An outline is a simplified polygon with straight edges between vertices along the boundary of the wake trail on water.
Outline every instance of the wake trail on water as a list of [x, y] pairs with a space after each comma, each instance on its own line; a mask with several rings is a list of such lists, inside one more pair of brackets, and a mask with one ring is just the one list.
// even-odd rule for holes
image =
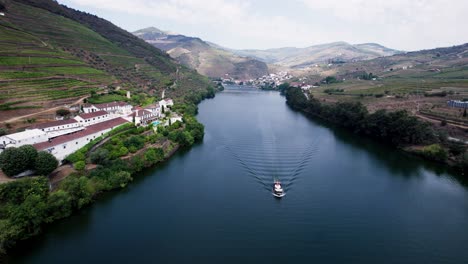
[[319, 151], [319, 139], [315, 138], [311, 139], [309, 144], [279, 141], [275, 138], [258, 140], [250, 139], [230, 139], [220, 138], [218, 143], [236, 160], [242, 169], [265, 189], [270, 193], [274, 180], [280, 180], [286, 192], [291, 190], [293, 186], [298, 180], [303, 172]]

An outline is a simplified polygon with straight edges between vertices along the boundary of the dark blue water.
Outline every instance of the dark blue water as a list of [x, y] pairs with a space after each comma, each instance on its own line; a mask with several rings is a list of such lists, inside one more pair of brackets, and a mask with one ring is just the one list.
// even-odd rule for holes
[[[198, 118], [207, 127], [204, 142], [185, 152], [179, 153], [163, 166], [140, 175], [127, 189], [105, 195], [93, 206], [46, 229], [45, 234], [19, 246], [8, 261], [13, 263], [293, 263], [468, 263], [468, 192], [460, 181], [441, 167], [429, 164], [387, 147], [308, 119], [288, 108], [283, 97], [276, 93], [229, 87], [226, 91], [201, 104]], [[275, 177], [284, 183], [287, 195], [280, 200], [271, 196], [271, 185]]]

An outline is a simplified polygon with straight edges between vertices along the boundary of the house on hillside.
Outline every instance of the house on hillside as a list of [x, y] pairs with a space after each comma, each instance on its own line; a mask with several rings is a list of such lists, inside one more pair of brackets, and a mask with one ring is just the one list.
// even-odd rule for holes
[[153, 121], [158, 119], [158, 116], [154, 113], [145, 109], [140, 109], [142, 110], [137, 110], [132, 114], [134, 117], [134, 122], [136, 126], [141, 125], [146, 125], [152, 122]]
[[25, 145], [34, 144], [42, 142], [45, 142], [49, 140], [47, 133], [39, 129], [30, 129], [32, 130], [27, 130], [25, 131], [12, 134], [5, 135], [0, 137], [0, 149], [4, 149], [8, 147], [19, 147]]
[[111, 115], [108, 112], [100, 110], [100, 111], [82, 114], [78, 116], [75, 117], [75, 120], [78, 121], [81, 126], [87, 126], [102, 122], [111, 119]]
[[61, 161], [71, 154], [83, 147], [91, 141], [104, 134], [119, 126], [128, 122], [129, 121], [119, 117], [88, 126], [84, 129], [78, 132], [71, 134], [60, 136], [45, 142], [38, 143], [33, 145], [38, 151], [46, 151], [50, 153], [56, 157], [60, 161]]
[[132, 106], [129, 104], [125, 102], [111, 102], [113, 103], [93, 104], [87, 104], [83, 106], [83, 112], [86, 113], [91, 113], [101, 111], [105, 111], [111, 114], [122, 115], [127, 115], [131, 113], [132, 111]]
[[157, 116], [157, 117], [161, 117], [161, 106], [158, 104], [154, 104], [150, 105], [144, 108], [146, 110], [151, 112]]

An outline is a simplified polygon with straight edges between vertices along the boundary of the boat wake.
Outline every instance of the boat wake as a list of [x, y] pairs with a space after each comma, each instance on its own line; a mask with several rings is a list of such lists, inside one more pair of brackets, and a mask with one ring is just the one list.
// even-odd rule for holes
[[318, 139], [313, 140], [308, 144], [294, 144], [294, 142], [279, 142], [275, 140], [267, 140], [257, 141], [249, 139], [245, 140], [230, 140], [222, 139], [221, 143], [229, 154], [233, 156], [246, 173], [262, 185], [266, 191], [271, 192], [274, 181], [280, 181], [285, 193], [291, 190], [293, 186], [298, 180], [300, 176], [309, 163], [318, 152]]

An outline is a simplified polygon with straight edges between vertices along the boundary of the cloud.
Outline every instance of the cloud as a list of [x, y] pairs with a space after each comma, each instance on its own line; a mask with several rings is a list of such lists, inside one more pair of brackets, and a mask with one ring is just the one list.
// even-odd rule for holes
[[[119, 12], [137, 20], [144, 16], [147, 21], [153, 21], [151, 26], [159, 27], [158, 22], [169, 26], [165, 29], [204, 38], [225, 46], [237, 48], [262, 48], [288, 46], [304, 46], [342, 40], [354, 43], [377, 42], [393, 48], [409, 50], [453, 45], [468, 41], [468, 32], [461, 32], [468, 23], [468, 1], [464, 0], [449, 1], [445, 0], [335, 0], [295, 0], [287, 3], [283, 2], [248, 0], [63, 0], [84, 7], [91, 7], [104, 12]], [[129, 23], [140, 25], [122, 17], [119, 24], [124, 26]], [[280, 7], [284, 9], [272, 11], [275, 7]]]
[[[232, 42], [235, 37], [239, 44], [242, 42], [250, 46], [265, 47], [265, 45], [276, 46], [275, 43], [285, 45], [291, 42], [292, 36], [296, 43], [310, 43], [313, 39], [311, 32], [312, 27], [296, 22], [290, 17], [279, 15], [265, 15], [252, 8], [252, 2], [245, 0], [212, 0], [208, 1], [204, 0], [163, 0], [159, 1], [143, 0], [68, 0], [77, 5], [96, 8], [102, 10], [116, 11], [134, 15], [153, 17], [170, 21], [175, 24], [191, 26], [195, 24], [197, 28], [211, 32], [212, 35], [218, 35], [213, 39], [220, 40], [223, 36], [227, 43], [220, 43], [230, 46], [228, 42]], [[322, 30], [318, 28], [313, 32], [321, 32]], [[167, 30], [175, 30], [171, 28]]]
[[[449, 45], [449, 43], [460, 43], [468, 40], [465, 36], [467, 32], [462, 32], [464, 25], [468, 24], [468, 16], [465, 14], [468, 9], [468, 1], [464, 0], [449, 1], [445, 0], [417, 0], [413, 1], [401, 0], [349, 0], [345, 1], [337, 0], [298, 0], [312, 11], [319, 12], [327, 14], [344, 23], [348, 23], [356, 27], [356, 30], [366, 30], [365, 27], [379, 29], [380, 38], [397, 46], [406, 46], [415, 49], [419, 47], [433, 47], [437, 45]], [[403, 45], [397, 42], [405, 42]]]

